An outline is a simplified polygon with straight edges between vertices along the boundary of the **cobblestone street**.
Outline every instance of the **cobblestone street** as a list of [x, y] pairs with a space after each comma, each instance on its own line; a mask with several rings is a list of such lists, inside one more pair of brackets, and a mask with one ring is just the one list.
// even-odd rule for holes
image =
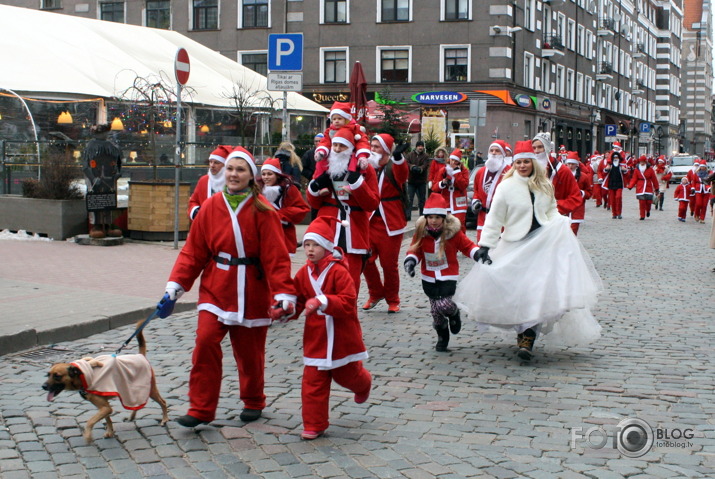
[[[94, 427], [95, 442], [86, 445], [80, 432], [96, 408], [75, 393], [63, 393], [50, 403], [41, 388], [50, 363], [111, 353], [133, 332], [130, 326], [59, 344], [55, 348], [0, 356], [0, 478], [25, 478], [193, 477], [412, 478], [619, 478], [713, 477], [715, 473], [715, 325], [711, 299], [715, 280], [715, 251], [706, 247], [711, 224], [678, 223], [671, 190], [667, 191], [666, 212], [653, 212], [646, 221], [638, 221], [637, 204], [632, 192], [625, 191], [623, 220], [612, 220], [609, 212], [589, 204], [579, 238], [590, 253], [606, 287], [594, 314], [603, 327], [602, 338], [590, 347], [566, 349], [543, 347], [537, 342], [532, 363], [523, 363], [515, 357], [515, 342], [478, 334], [466, 320], [461, 333], [451, 338], [450, 353], [435, 353], [428, 304], [418, 279], [402, 275], [402, 313], [388, 316], [384, 302], [360, 316], [370, 358], [365, 364], [374, 376], [372, 395], [366, 404], [354, 404], [352, 394], [334, 384], [331, 399], [331, 425], [325, 436], [313, 441], [301, 441], [300, 384], [302, 369], [302, 319], [270, 328], [267, 350], [266, 391], [269, 404], [260, 420], [246, 425], [237, 418], [243, 406], [238, 399], [235, 362], [225, 346], [224, 379], [216, 422], [193, 431], [179, 426], [174, 420], [187, 411], [187, 388], [196, 319], [195, 311], [152, 321], [145, 331], [159, 389], [171, 408], [168, 426], [160, 427], [161, 410], [151, 400], [135, 423], [123, 422], [130, 414], [114, 400], [116, 437], [105, 440], [103, 423]], [[653, 448], [640, 458], [628, 458], [612, 446], [617, 423], [636, 417], [646, 421], [658, 435], [685, 447], [671, 447], [656, 438]], [[592, 427], [602, 427], [611, 437], [601, 449], [592, 448], [583, 436]], [[462, 258], [462, 276], [470, 270], [473, 261]], [[686, 428], [693, 431], [692, 438], [677, 438]], [[601, 431], [596, 431], [589, 441], [599, 443]], [[135, 343], [124, 351], [136, 352]], [[360, 306], [366, 293], [363, 282]]]

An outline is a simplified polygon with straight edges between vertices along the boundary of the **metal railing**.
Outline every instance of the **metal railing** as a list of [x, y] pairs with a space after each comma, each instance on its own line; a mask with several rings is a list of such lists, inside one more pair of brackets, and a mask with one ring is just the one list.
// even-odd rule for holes
[[561, 35], [555, 34], [545, 34], [543, 41], [543, 48], [547, 49], [551, 49], [564, 50], [564, 44]]
[[613, 65], [609, 62], [602, 62], [598, 64], [598, 70], [599, 74], [604, 74], [604, 75], [613, 73]]
[[600, 30], [609, 30], [613, 31], [615, 28], [615, 23], [614, 19], [606, 17], [601, 17], [598, 24]]

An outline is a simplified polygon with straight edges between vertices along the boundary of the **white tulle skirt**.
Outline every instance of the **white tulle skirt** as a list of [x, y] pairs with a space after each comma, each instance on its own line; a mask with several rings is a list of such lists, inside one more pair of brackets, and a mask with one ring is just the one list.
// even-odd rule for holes
[[477, 322], [478, 331], [494, 330], [502, 332], [520, 333], [529, 328], [540, 327], [539, 341], [566, 346], [571, 346], [591, 343], [600, 337], [600, 326], [591, 314], [591, 309], [596, 303], [598, 293], [603, 289], [601, 280], [588, 254], [571, 230], [568, 218], [559, 215], [550, 222], [534, 231], [521, 241], [511, 242], [502, 240], [490, 251], [491, 265], [476, 263], [472, 270], [458, 284], [454, 300], [469, 319]]

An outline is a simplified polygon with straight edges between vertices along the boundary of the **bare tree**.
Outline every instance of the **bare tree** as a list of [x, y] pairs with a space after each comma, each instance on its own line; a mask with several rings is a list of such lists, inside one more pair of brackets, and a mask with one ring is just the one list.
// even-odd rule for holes
[[265, 88], [261, 88], [258, 81], [250, 81], [244, 79], [233, 83], [230, 91], [224, 91], [221, 96], [230, 100], [233, 104], [233, 110], [230, 114], [235, 120], [237, 131], [241, 139], [241, 144], [245, 144], [246, 135], [252, 125], [255, 127], [257, 122], [256, 114], [262, 113], [272, 115], [276, 108], [276, 104], [279, 100], [273, 97]]

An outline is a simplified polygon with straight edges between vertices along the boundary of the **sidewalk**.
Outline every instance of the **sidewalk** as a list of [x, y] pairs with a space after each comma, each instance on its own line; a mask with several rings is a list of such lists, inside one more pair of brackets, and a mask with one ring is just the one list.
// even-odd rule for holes
[[[126, 241], [124, 245], [110, 247], [82, 246], [69, 241], [0, 241], [0, 348], [0, 356], [39, 346], [81, 338], [136, 322], [149, 316], [163, 293], [167, 279], [183, 242], [174, 251], [172, 242], [142, 242]], [[175, 312], [192, 310], [196, 307], [199, 279], [191, 290], [183, 295], [177, 303]], [[294, 273], [305, 263], [303, 248], [299, 248], [292, 260]], [[297, 236], [301, 239], [308, 225], [297, 225]], [[410, 238], [414, 224], [410, 222], [405, 236]]]

